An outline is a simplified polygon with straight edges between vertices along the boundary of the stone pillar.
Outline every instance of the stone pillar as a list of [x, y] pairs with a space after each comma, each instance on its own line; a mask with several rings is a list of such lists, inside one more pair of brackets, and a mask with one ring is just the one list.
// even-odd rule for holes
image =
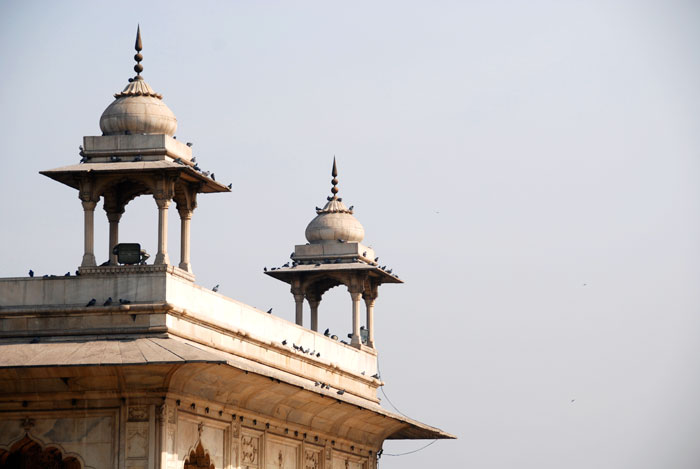
[[374, 307], [376, 299], [376, 296], [365, 295], [364, 297], [366, 308], [366, 321], [368, 333], [367, 346], [374, 348]]
[[295, 310], [296, 324], [303, 327], [303, 307], [304, 295], [295, 293], [294, 296], [296, 309]]
[[96, 261], [94, 253], [94, 212], [97, 202], [93, 200], [86, 200], [81, 197], [84, 214], [84, 253], [81, 265], [83, 267], [92, 266], [96, 266]]
[[362, 295], [361, 292], [349, 291], [352, 299], [352, 328], [353, 326], [351, 341], [351, 345], [361, 345], [360, 330], [360, 303]]
[[312, 297], [307, 296], [307, 300], [310, 306], [310, 312], [311, 330], [318, 332], [318, 309], [320, 302], [320, 298]]
[[167, 220], [168, 210], [171, 200], [166, 198], [154, 198], [158, 207], [158, 251], [155, 260], [154, 265], [161, 265], [170, 263], [167, 251], [167, 231], [168, 227]]
[[117, 259], [117, 255], [113, 253], [113, 249], [119, 242], [118, 238], [119, 228], [119, 222], [123, 212], [108, 212], [107, 216], [109, 223], [109, 238], [108, 249], [109, 247], [108, 257], [111, 265], [115, 265], [118, 263]]
[[190, 223], [192, 216], [193, 210], [178, 208], [178, 212], [181, 220], [181, 234], [180, 261], [179, 268], [188, 272], [192, 272], [190, 261]]

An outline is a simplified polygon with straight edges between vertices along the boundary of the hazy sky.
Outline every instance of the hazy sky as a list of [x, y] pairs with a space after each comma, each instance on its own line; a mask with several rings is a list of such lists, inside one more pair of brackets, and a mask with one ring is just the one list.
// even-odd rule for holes
[[[380, 469], [430, 467], [568, 469], [695, 469], [700, 466], [700, 98], [700, 5], [692, 1], [362, 2], [57, 2], [3, 1], [0, 5], [0, 139], [3, 155], [0, 176], [0, 276], [24, 276], [30, 267], [40, 274], [74, 271], [82, 257], [82, 210], [76, 191], [37, 174], [41, 170], [76, 163], [83, 135], [99, 135], [99, 116], [132, 75], [136, 22], [142, 25], [145, 78], [178, 117], [178, 139], [193, 142], [200, 166], [235, 186], [232, 194], [201, 195], [192, 222], [192, 261], [199, 285], [221, 284], [221, 293], [293, 320], [293, 300], [287, 285], [262, 275], [262, 267], [284, 264], [295, 244], [305, 242], [303, 231], [329, 193], [332, 156], [337, 155], [341, 195], [365, 227], [366, 241], [407, 284], [382, 286], [376, 310], [376, 337], [386, 394], [403, 413], [459, 436], [411, 455], [381, 458]], [[126, 207], [120, 240], [140, 242], [155, 255], [157, 211], [153, 198], [141, 197]], [[350, 329], [350, 298], [338, 287], [325, 295], [319, 325], [343, 332]], [[107, 258], [107, 219], [98, 206], [96, 241], [98, 263]], [[178, 262], [178, 218], [171, 209], [170, 254]], [[386, 453], [412, 451], [428, 442], [386, 443]]]

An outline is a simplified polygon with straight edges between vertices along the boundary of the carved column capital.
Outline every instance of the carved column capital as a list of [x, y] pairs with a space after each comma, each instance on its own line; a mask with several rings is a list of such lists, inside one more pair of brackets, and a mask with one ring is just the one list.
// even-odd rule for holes
[[153, 196], [158, 208], [161, 209], [168, 209], [170, 205], [172, 199], [163, 197], [157, 197], [154, 193], [154, 196]]

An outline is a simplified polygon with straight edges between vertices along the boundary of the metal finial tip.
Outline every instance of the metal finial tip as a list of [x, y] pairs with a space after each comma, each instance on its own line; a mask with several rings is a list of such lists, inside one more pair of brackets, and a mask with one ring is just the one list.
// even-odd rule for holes
[[137, 34], [135, 44], [135, 49], [138, 53], [139, 52], [142, 50], [142, 44], [140, 32], [140, 25], [138, 25], [137, 28]]
[[334, 178], [337, 177], [338, 173], [336, 164], [336, 160], [335, 156], [334, 156], [332, 172], [332, 175]]

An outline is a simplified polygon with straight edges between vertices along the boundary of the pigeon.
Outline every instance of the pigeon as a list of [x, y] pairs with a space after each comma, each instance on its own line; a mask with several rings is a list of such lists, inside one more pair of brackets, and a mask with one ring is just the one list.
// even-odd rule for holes
[[102, 266], [106, 266], [110, 265], [110, 261], [108, 260], [99, 265]]
[[340, 202], [342, 202], [343, 199], [341, 198], [336, 199]]
[[332, 340], [336, 340], [336, 341], [338, 340], [338, 336], [334, 334], [335, 335], [331, 335], [330, 337]]
[[197, 159], [196, 157], [192, 157], [191, 160], [192, 163], [196, 163], [196, 159]]
[[322, 384], [318, 382], [316, 382], [314, 383], [317, 388], [318, 386]]
[[286, 345], [287, 344], [287, 340], [286, 339], [282, 341], [282, 345]]
[[217, 292], [218, 292], [219, 288], [220, 285], [218, 284], [212, 288], [212, 291]]
[[215, 174], [212, 172], [210, 176], [212, 180], [216, 181], [214, 180], [216, 180], [215, 178]]
[[80, 163], [86, 163], [88, 161], [88, 157], [83, 156], [80, 160]]
[[271, 314], [273, 310], [273, 308], [271, 308], [266, 312], [269, 314]]
[[378, 262], [379, 261], [379, 257], [376, 257], [374, 260], [374, 262]]
[[120, 157], [116, 156], [110, 156], [110, 160], [113, 162], [118, 162], [122, 160]]
[[315, 266], [317, 267], [321, 266], [321, 263], [316, 263]]
[[192, 147], [193, 145], [193, 143], [191, 142], [186, 142], [186, 144], [188, 147]]
[[126, 299], [121, 299], [120, 297], [119, 302], [119, 303], [123, 305], [127, 305], [131, 303], [131, 301]]
[[345, 243], [346, 241], [342, 239], [338, 239], [338, 242], [341, 243]]
[[349, 345], [348, 342], [347, 342], [343, 340], [340, 341], [340, 342], [346, 345]]
[[202, 174], [207, 177], [211, 174], [210, 173], [209, 171], [203, 171]]
[[372, 378], [377, 379], [379, 379], [379, 375], [380, 377], [379, 373], [374, 373], [376, 374], [372, 375]]
[[393, 271], [393, 269], [389, 269], [388, 271], [387, 269], [387, 273], [391, 274]]
[[134, 162], [141, 161], [143, 160], [142, 154], [141, 156], [140, 154], [135, 157], [134, 158], [133, 160]]
[[320, 352], [315, 355], [317, 356], [315, 357], [320, 358], [321, 355]]
[[316, 211], [322, 211], [322, 209], [317, 206], [315, 208]]
[[272, 267], [271, 269], [272, 271], [277, 270], [277, 267]]
[[90, 307], [95, 305], [96, 303], [96, 299], [94, 298], [90, 300], [86, 305], [86, 307]]
[[113, 302], [112, 297], [108, 297], [108, 298], [103, 304], [103, 306], [110, 306], [112, 303]]
[[181, 165], [184, 164], [181, 159], [181, 157], [180, 159], [179, 157], [174, 159], [174, 163], [181, 164]]
[[288, 262], [286, 263], [281, 267], [289, 267], [290, 265], [290, 263]]
[[268, 270], [266, 266], [265, 266], [263, 270], [265, 271], [263, 272], [267, 272]]
[[338, 390], [337, 393], [339, 395], [343, 395], [345, 392], [345, 390]]
[[71, 273], [70, 275], [70, 272], [67, 272], [63, 275], [66, 277], [70, 277]]
[[75, 273], [76, 276], [79, 276], [80, 274], [79, 270], [76, 270]]
[[49, 276], [50, 275], [46, 274], [41, 277], [43, 278], [49, 278]]
[[362, 254], [363, 257], [366, 257], [367, 255], [367, 251], [364, 251]]
[[294, 350], [299, 350], [299, 346], [297, 346], [297, 345], [293, 343], [292, 346]]
[[233, 185], [231, 182], [227, 187], [230, 191], [231, 190]]
[[324, 334], [326, 337], [330, 336], [330, 332], [328, 327], [324, 332]]
[[34, 277], [34, 271], [30, 269], [28, 273], [28, 274], [30, 277]]
[[294, 259], [294, 256], [295, 252], [293, 251], [290, 255], [290, 259]]
[[349, 211], [353, 211], [354, 207], [354, 205], [349, 207]]
[[[200, 167], [196, 164], [194, 164], [193, 169], [197, 171], [201, 171]], [[195, 159], [191, 160], [194, 161], [194, 160]]]
[[362, 371], [361, 374], [362, 375], [364, 376], [366, 373], [365, 371]]

